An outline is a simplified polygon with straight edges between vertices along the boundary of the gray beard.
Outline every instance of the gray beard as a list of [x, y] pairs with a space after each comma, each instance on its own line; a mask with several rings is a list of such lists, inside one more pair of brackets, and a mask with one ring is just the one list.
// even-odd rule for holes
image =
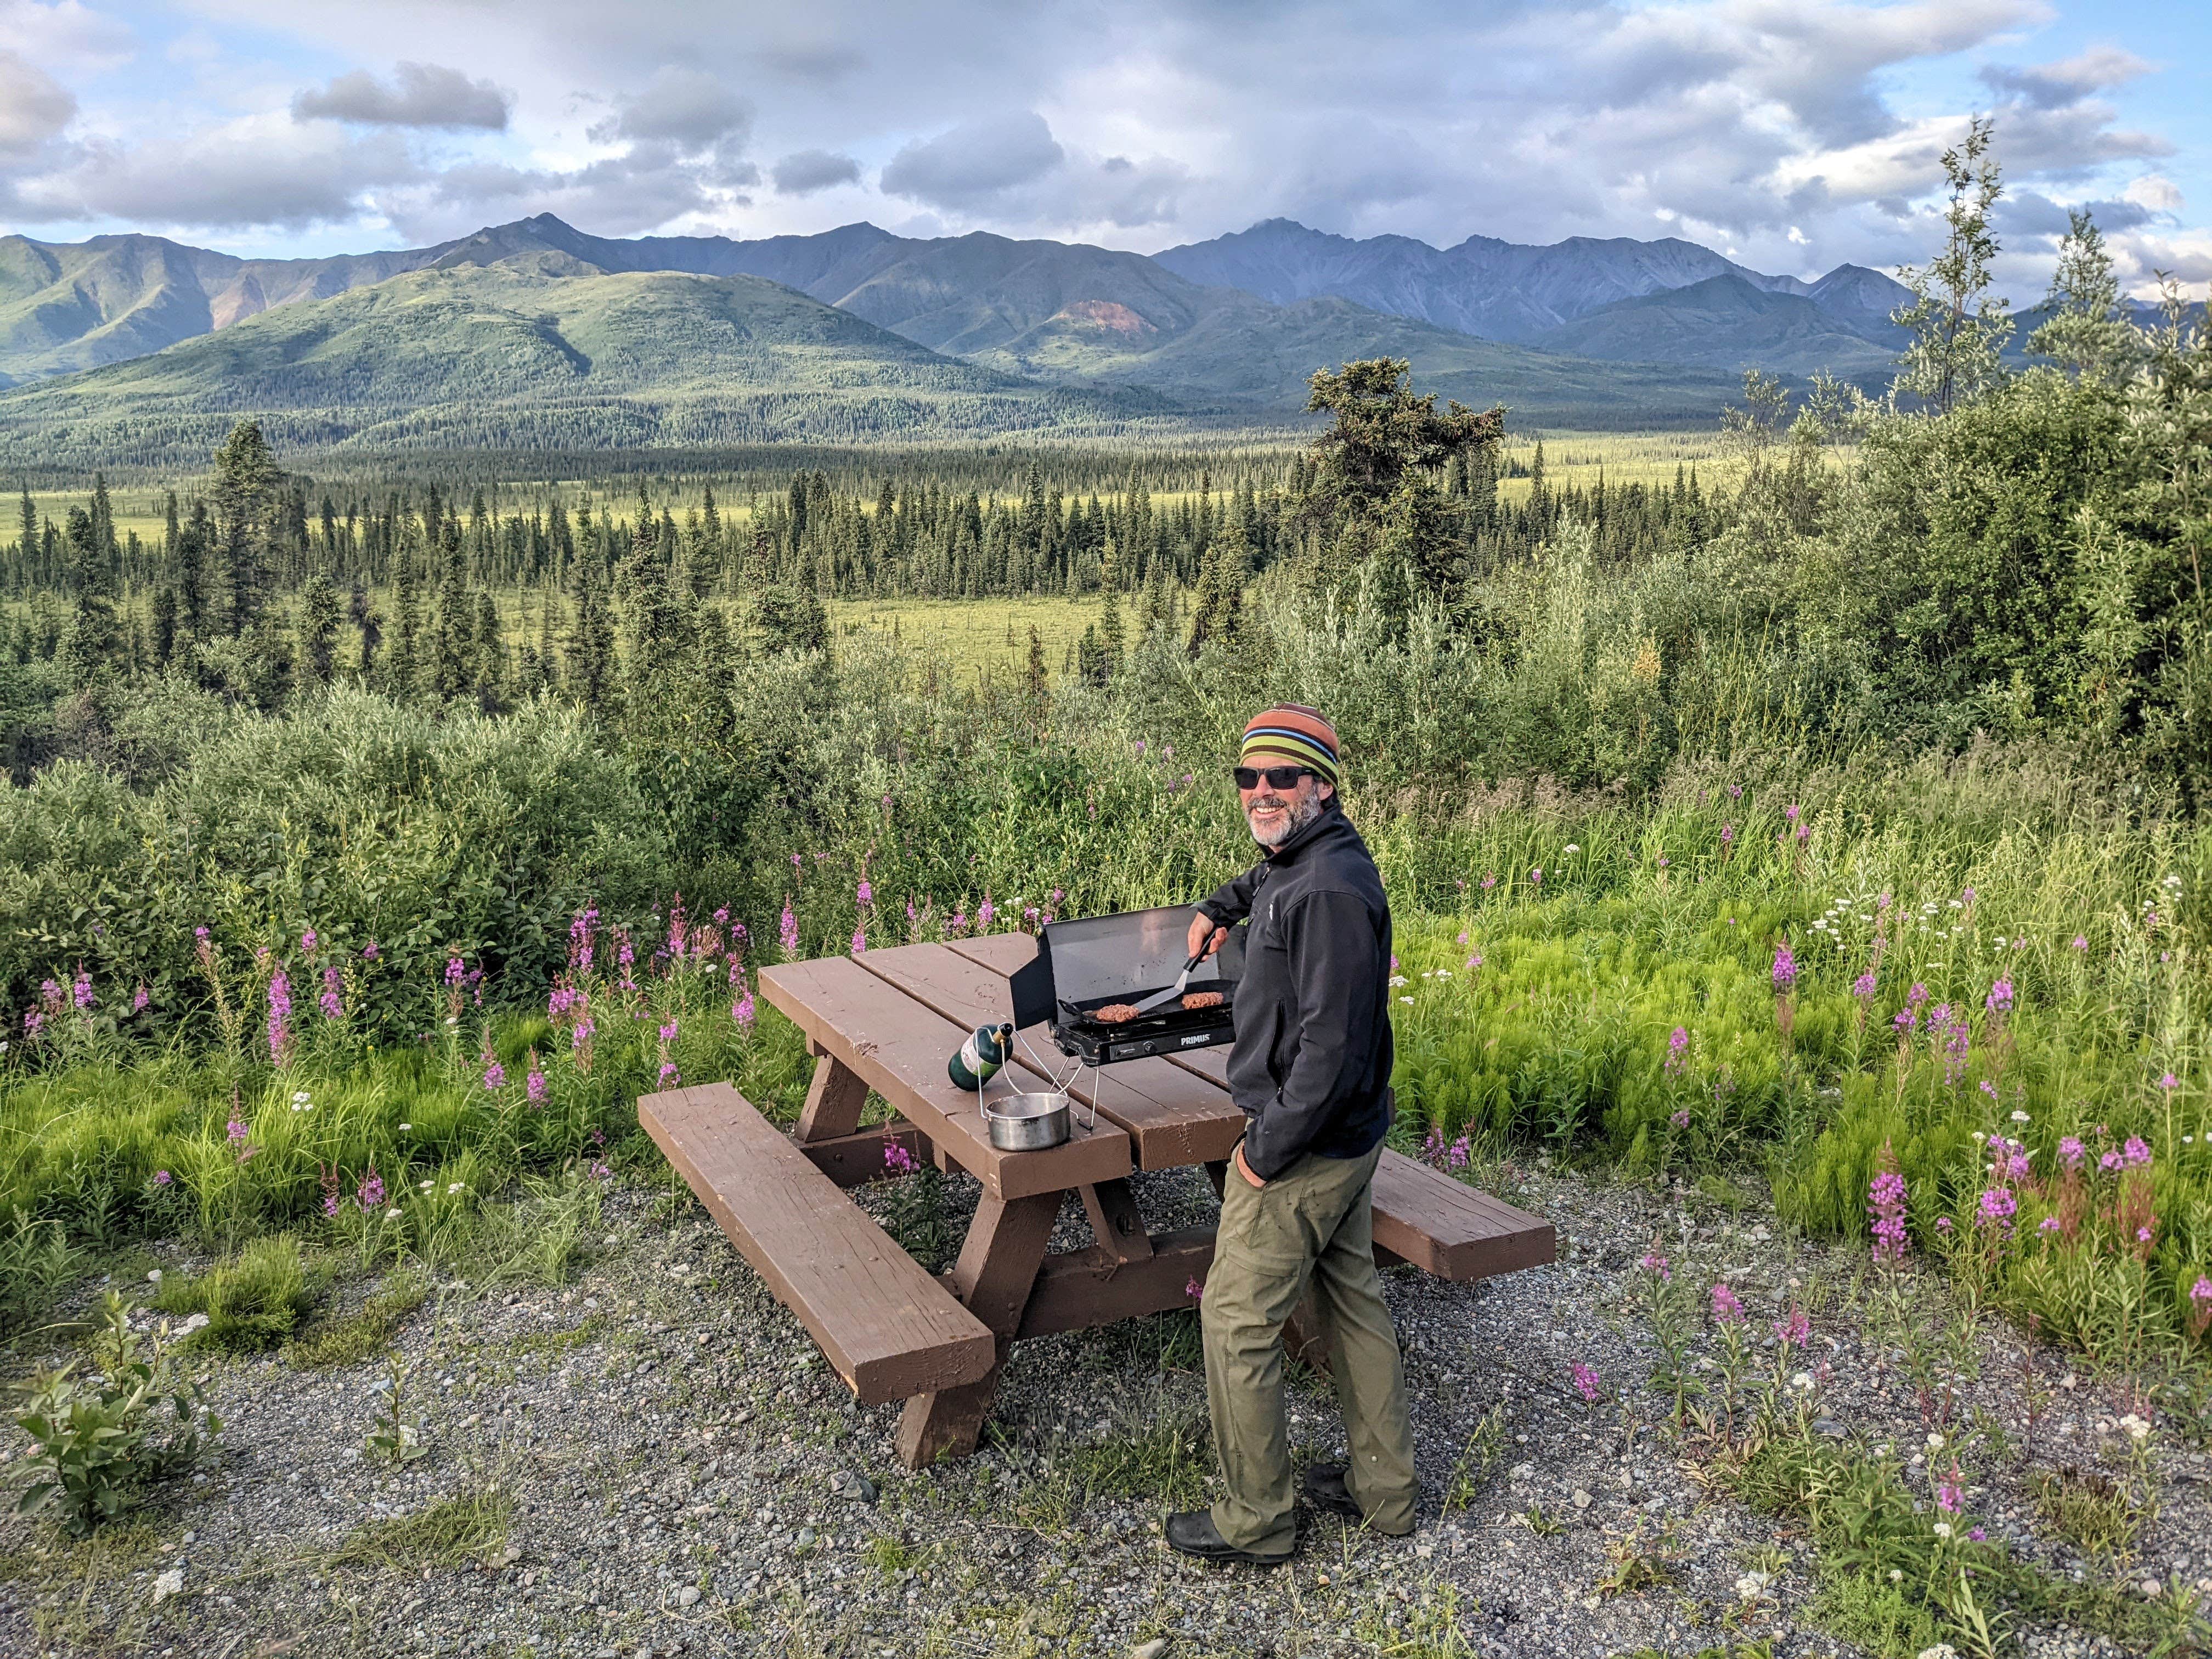
[[1284, 798], [1284, 803], [1289, 809], [1285, 819], [1272, 836], [1264, 833], [1252, 822], [1250, 810], [1247, 811], [1248, 824], [1259, 844], [1272, 850], [1279, 847], [1320, 816], [1324, 803], [1317, 792], [1301, 799]]

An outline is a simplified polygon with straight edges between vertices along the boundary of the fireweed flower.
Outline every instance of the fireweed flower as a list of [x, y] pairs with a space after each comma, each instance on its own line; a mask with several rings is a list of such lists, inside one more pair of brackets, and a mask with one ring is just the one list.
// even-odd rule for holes
[[1901, 1263], [1907, 1249], [1906, 1211], [1907, 1187], [1903, 1176], [1896, 1171], [1885, 1170], [1876, 1174], [1870, 1183], [1869, 1206], [1874, 1238], [1873, 1253], [1876, 1263]]
[[444, 969], [444, 981], [448, 988], [459, 988], [463, 982], [465, 970], [463, 960], [459, 955], [449, 957]]
[[856, 956], [864, 953], [867, 948], [865, 930], [856, 928], [851, 941], [851, 954]]
[[1679, 1025], [1671, 1031], [1668, 1045], [1668, 1052], [1664, 1068], [1668, 1074], [1680, 1075], [1686, 1067], [1686, 1052], [1689, 1046], [1689, 1035], [1686, 1027]]
[[1730, 1325], [1742, 1322], [1746, 1316], [1740, 1300], [1726, 1281], [1718, 1281], [1713, 1285], [1711, 1295], [1712, 1317], [1716, 1324]]
[[1691, 1115], [1687, 1108], [1681, 1108], [1670, 1115], [1669, 1122], [1676, 1130], [1685, 1130], [1690, 1126]]
[[134, 994], [131, 1007], [134, 1013], [144, 1012], [150, 1003], [150, 996], [148, 988], [142, 982], [137, 986]]
[[271, 975], [268, 988], [267, 1038], [272, 1063], [283, 1066], [291, 1058], [293, 1042], [290, 1023], [293, 1011], [288, 975], [280, 969]]
[[1193, 1274], [1188, 1278], [1185, 1291], [1186, 1296], [1194, 1301], [1202, 1301], [1203, 1287]]
[[1909, 1007], [1899, 1010], [1893, 1020], [1893, 1028], [1902, 1036], [1909, 1034], [1917, 1030], [1917, 1016], [1914, 1010]]
[[1976, 1219], [1977, 1226], [1995, 1225], [2002, 1231], [2009, 1231], [2017, 1207], [2017, 1200], [2010, 1189], [2000, 1187], [1984, 1190], [1978, 1201]]
[[2152, 1159], [2152, 1153], [2145, 1142], [2138, 1136], [2130, 1135], [2126, 1139], [2122, 1148], [2121, 1161], [2123, 1167], [2135, 1167], [2149, 1164]]
[[343, 1018], [343, 1011], [341, 995], [342, 976], [337, 966], [327, 966], [323, 971], [323, 990], [319, 999], [319, 1009], [326, 1019], [336, 1020]]
[[94, 1005], [90, 977], [80, 966], [73, 982], [73, 999], [75, 1006], [80, 1010], [88, 1009]]
[[1721, 844], [1725, 848], [1732, 846], [1735, 836], [1735, 826], [1730, 823], [1723, 824], [1720, 833]]
[[1497, 878], [1494, 872], [1486, 872], [1480, 884], [1482, 890], [1488, 891], [1496, 886]]
[[1964, 1492], [1957, 1479], [1958, 1470], [1954, 1465], [1950, 1478], [1938, 1484], [1936, 1499], [1939, 1508], [1947, 1513], [1957, 1513], [1962, 1506]]
[[[154, 1185], [157, 1187], [166, 1187], [172, 1184], [173, 1177], [170, 1170], [165, 1169], [155, 1171], [152, 1178]], [[2208, 1281], [2199, 1280], [2200, 1285], [2208, 1285]], [[2212, 1294], [2212, 1286], [2208, 1286], [2208, 1294]]]
[[2169, 1095], [2179, 1087], [2179, 1080], [2173, 1073], [2169, 1071], [2163, 1074], [2159, 1080], [2157, 1086]]
[[372, 962], [379, 961], [380, 951], [378, 943], [372, 939], [363, 948], [362, 953], [364, 959]]
[[386, 1185], [372, 1164], [357, 1186], [356, 1198], [363, 1212], [373, 1210], [384, 1204], [386, 1195]]
[[539, 1067], [533, 1050], [531, 1054], [526, 1081], [526, 1097], [532, 1106], [543, 1106], [547, 1099], [548, 1087], [546, 1077]]
[[1543, 878], [1543, 870], [1540, 866], [1531, 869], [1530, 880], [1532, 887], [1540, 889]]
[[507, 1079], [503, 1067], [495, 1058], [487, 1064], [483, 1077], [483, 1088], [489, 1092], [496, 1092], [503, 1087]]
[[1573, 1387], [1586, 1403], [1595, 1404], [1600, 1397], [1600, 1381], [1598, 1373], [1591, 1367], [1582, 1362], [1575, 1362], [1571, 1368], [1571, 1376]]
[[2085, 1163], [2086, 1154], [2083, 1144], [2078, 1137], [2069, 1135], [2062, 1138], [2058, 1144], [2058, 1154], [2063, 1168], [2069, 1173], [2077, 1172]]
[[856, 890], [856, 904], [862, 908], [866, 908], [872, 903], [873, 896], [871, 883], [864, 876], [859, 882]]
[[313, 928], [308, 928], [303, 932], [301, 938], [301, 948], [303, 954], [311, 957], [316, 952], [319, 944], [318, 935]]
[[739, 1029], [749, 1033], [752, 1029], [757, 1017], [754, 997], [748, 988], [732, 1006], [732, 1018]]
[[1808, 1340], [1810, 1333], [1808, 1318], [1802, 1307], [1793, 1304], [1787, 1318], [1772, 1322], [1772, 1328], [1778, 1340], [1785, 1347], [1804, 1346]]
[[2062, 1224], [2056, 1216], [2046, 1216], [2038, 1224], [2038, 1231], [2044, 1234], [2049, 1234], [2059, 1231]]
[[1875, 994], [1876, 985], [1875, 974], [1869, 969], [1853, 981], [1851, 990], [1852, 996], [1862, 1002], [1870, 1001]]
[[1648, 1252], [1639, 1260], [1638, 1267], [1644, 1271], [1655, 1274], [1663, 1282], [1671, 1280], [1671, 1270], [1668, 1258], [1655, 1252]]
[[988, 893], [979, 907], [975, 917], [975, 924], [979, 931], [987, 930], [994, 924], [997, 913], [995, 907]]
[[1790, 945], [1786, 942], [1778, 947], [1771, 967], [1771, 980], [1777, 992], [1787, 991], [1793, 988], [1798, 974], [1798, 968]]
[[2014, 988], [2012, 981], [2008, 978], [2001, 978], [1995, 982], [1985, 999], [1985, 1008], [1990, 1014], [2002, 1014], [2010, 1012], [2014, 1006]]

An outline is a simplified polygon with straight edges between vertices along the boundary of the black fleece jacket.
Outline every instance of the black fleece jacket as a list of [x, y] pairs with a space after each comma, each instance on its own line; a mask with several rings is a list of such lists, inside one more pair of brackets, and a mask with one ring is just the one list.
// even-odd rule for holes
[[1252, 870], [1229, 883], [1195, 907], [1224, 927], [1249, 918], [1243, 973], [1233, 1000], [1234, 1042], [1227, 1067], [1231, 1097], [1249, 1120], [1244, 1143], [1245, 1160], [1262, 1180], [1273, 1180], [1308, 1152], [1339, 1158], [1363, 1156], [1385, 1136], [1393, 1118], [1393, 1039], [1389, 1012], [1392, 921], [1378, 872], [1364, 842], [1332, 797], [1320, 814]]

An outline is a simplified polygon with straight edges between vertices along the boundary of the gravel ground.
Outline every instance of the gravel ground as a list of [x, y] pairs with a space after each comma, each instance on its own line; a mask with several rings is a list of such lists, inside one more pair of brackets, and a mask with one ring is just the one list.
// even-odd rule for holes
[[[210, 1400], [227, 1423], [221, 1458], [138, 1521], [76, 1546], [23, 1519], [0, 1521], [0, 1655], [134, 1654], [236, 1659], [281, 1654], [714, 1655], [1483, 1655], [1564, 1659], [1768, 1638], [1777, 1656], [1857, 1652], [1813, 1626], [1810, 1547], [1714, 1490], [1664, 1426], [1666, 1403], [1638, 1385], [1653, 1362], [1650, 1334], [1626, 1300], [1638, 1256], [1656, 1245], [1695, 1284], [1727, 1271], [1759, 1326], [1795, 1298], [1810, 1308], [1827, 1431], [1917, 1447], [1925, 1431], [1912, 1387], [1856, 1337], [1844, 1301], [1860, 1257], [1795, 1243], [1770, 1222], [1698, 1197], [1507, 1168], [1498, 1189], [1559, 1224], [1561, 1262], [1474, 1286], [1386, 1276], [1408, 1364], [1425, 1495], [1418, 1533], [1394, 1541], [1313, 1518], [1295, 1564], [1277, 1572], [1212, 1568], [1172, 1555], [1158, 1535], [1170, 1468], [1176, 1427], [1203, 1439], [1204, 1392], [1188, 1316], [1023, 1344], [1008, 1368], [986, 1451], [964, 1464], [910, 1475], [892, 1457], [896, 1407], [861, 1409], [701, 1212], [635, 1190], [609, 1197], [605, 1236], [567, 1286], [487, 1295], [445, 1285], [395, 1340], [427, 1455], [395, 1471], [363, 1455], [386, 1364], [302, 1371], [274, 1358], [206, 1361]], [[2125, 1401], [2046, 1351], [2023, 1361], [2006, 1328], [1988, 1324], [1960, 1413], [2018, 1426], [2025, 1378], [2046, 1394], [2034, 1451], [2044, 1464], [2118, 1457]], [[2161, 1509], [2136, 1571], [2193, 1583], [2212, 1574], [2207, 1458], [2159, 1439]], [[1992, 1533], [2068, 1571], [2080, 1564], [2044, 1539], [2018, 1470], [1968, 1494]], [[1212, 1201], [1195, 1170], [1139, 1178], [1139, 1198], [1156, 1229], [1206, 1215]], [[1341, 1455], [1334, 1402], [1310, 1376], [1294, 1395], [1300, 1458]], [[2077, 1632], [2028, 1632], [2025, 1651], [2048, 1657], [2123, 1650]], [[1602, 1586], [1624, 1560], [1660, 1565], [1661, 1583], [1617, 1593]], [[1119, 1460], [1137, 1472], [1080, 1501], [1073, 1482]], [[1595, 1367], [1606, 1396], [1587, 1406], [1568, 1383], [1571, 1363]], [[390, 1537], [391, 1523], [454, 1522], [441, 1539]], [[953, 1182], [947, 1205], [963, 1225], [973, 1183]], [[1080, 1209], [1070, 1206], [1064, 1244], [1085, 1242]], [[1772, 1579], [1747, 1599], [1741, 1579], [1757, 1568]]]

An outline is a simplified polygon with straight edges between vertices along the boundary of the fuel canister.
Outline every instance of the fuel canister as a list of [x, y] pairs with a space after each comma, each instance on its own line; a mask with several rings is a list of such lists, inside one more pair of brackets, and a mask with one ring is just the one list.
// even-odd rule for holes
[[975, 1028], [947, 1061], [948, 1076], [955, 1086], [967, 1091], [978, 1091], [1010, 1059], [1014, 1030], [1010, 1023], [996, 1026], [986, 1025]]

